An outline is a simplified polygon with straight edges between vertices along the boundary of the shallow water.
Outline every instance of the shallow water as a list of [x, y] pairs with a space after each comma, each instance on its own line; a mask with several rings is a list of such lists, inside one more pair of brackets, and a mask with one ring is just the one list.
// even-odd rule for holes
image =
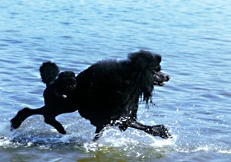
[[[231, 2], [227, 0], [216, 1], [212, 0], [185, 1], [181, 0], [166, 1], [130, 0], [124, 1], [82, 0], [78, 1], [48, 0], [32, 1], [24, 0], [6, 1], [2, 0], [0, 4], [1, 15], [0, 22], [0, 108], [1, 115], [0, 122], [0, 151], [1, 161], [78, 161], [82, 162], [99, 161], [200, 161], [226, 162], [231, 160], [230, 124], [231, 90], [231, 39], [230, 30], [231, 24], [230, 15]], [[61, 115], [57, 118], [65, 126], [68, 135], [60, 135], [51, 127], [43, 122], [43, 117], [35, 116], [26, 120], [18, 130], [10, 131], [10, 119], [15, 115], [17, 111], [26, 106], [34, 108], [40, 107], [44, 104], [42, 94], [45, 86], [41, 81], [38, 69], [42, 62], [49, 60], [54, 61], [59, 65], [61, 70], [72, 70], [77, 74], [92, 64], [102, 59], [125, 59], [128, 53], [140, 50], [141, 49], [149, 50], [162, 55], [162, 70], [171, 76], [171, 80], [162, 87], [156, 87], [152, 97], [155, 104], [148, 107], [141, 101], [138, 114], [139, 120], [143, 123], [152, 125], [157, 124], [164, 124], [174, 134], [172, 139], [164, 140], [157, 137], [152, 137], [142, 132], [130, 129], [122, 133], [116, 128], [106, 130], [101, 139], [95, 143], [90, 142], [94, 135], [94, 127], [86, 120], [80, 117], [78, 112], [70, 114]]]

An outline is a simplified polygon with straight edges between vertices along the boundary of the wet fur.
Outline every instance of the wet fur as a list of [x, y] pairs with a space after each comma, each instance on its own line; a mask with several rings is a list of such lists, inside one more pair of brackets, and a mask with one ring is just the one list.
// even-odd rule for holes
[[19, 111], [15, 117], [11, 120], [12, 128], [17, 129], [26, 118], [32, 115], [43, 115], [45, 123], [52, 125], [60, 133], [65, 134], [66, 132], [61, 123], [54, 118], [60, 114], [72, 112], [78, 110], [81, 116], [89, 120], [96, 128], [94, 140], [97, 140], [101, 135], [105, 127], [112, 126], [118, 126], [122, 132], [124, 131], [129, 127], [141, 130], [154, 136], [159, 136], [163, 138], [167, 138], [171, 136], [166, 128], [162, 125], [147, 126], [142, 124], [137, 121], [138, 102], [141, 95], [146, 102], [151, 101], [154, 85], [162, 85], [171, 78], [169, 76], [161, 72], [160, 61], [161, 63], [161, 56], [150, 52], [141, 50], [141, 51], [129, 54], [127, 60], [118, 61], [116, 60], [108, 60], [97, 62], [79, 74], [75, 78], [74, 72], [65, 72], [59, 73], [59, 68], [55, 63], [49, 62], [45, 62], [40, 68], [40, 72], [42, 80], [46, 85], [46, 89], [44, 91], [44, 98], [45, 104], [43, 107], [35, 109], [25, 108]]

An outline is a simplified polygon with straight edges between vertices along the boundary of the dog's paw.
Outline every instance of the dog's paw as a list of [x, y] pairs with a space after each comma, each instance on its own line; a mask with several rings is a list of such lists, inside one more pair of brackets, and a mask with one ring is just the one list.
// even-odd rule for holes
[[63, 129], [61, 129], [57, 131], [61, 134], [66, 134], [66, 131]]
[[21, 110], [20, 110], [14, 118], [10, 120], [12, 121], [10, 121], [11, 123], [11, 128], [13, 129], [17, 129], [27, 117], [31, 115], [31, 110], [29, 108], [25, 108]]
[[10, 123], [11, 121], [11, 131], [14, 129], [16, 129], [21, 125], [22, 121], [18, 118], [14, 117], [16, 118], [11, 119]]
[[144, 131], [154, 136], [159, 136], [164, 139], [170, 138], [172, 137], [168, 130], [169, 129], [166, 129], [164, 125], [157, 125], [153, 126], [148, 126], [146, 130]]

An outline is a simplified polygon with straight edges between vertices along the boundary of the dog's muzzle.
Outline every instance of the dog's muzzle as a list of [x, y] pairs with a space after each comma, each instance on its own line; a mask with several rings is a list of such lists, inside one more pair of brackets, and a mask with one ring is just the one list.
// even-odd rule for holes
[[162, 72], [155, 72], [153, 78], [154, 82], [154, 86], [155, 85], [163, 86], [165, 83], [166, 82], [170, 80], [170, 76]]

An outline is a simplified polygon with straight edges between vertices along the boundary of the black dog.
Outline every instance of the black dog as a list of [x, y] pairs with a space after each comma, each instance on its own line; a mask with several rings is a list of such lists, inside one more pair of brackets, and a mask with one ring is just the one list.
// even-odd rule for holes
[[40, 68], [40, 72], [43, 82], [46, 83], [47, 87], [44, 92], [44, 96], [45, 106], [35, 109], [25, 108], [19, 111], [15, 117], [11, 120], [12, 128], [18, 128], [27, 117], [38, 114], [44, 116], [46, 123], [51, 125], [57, 129], [59, 133], [65, 134], [66, 133], [63, 127], [55, 118], [57, 116], [63, 113], [75, 112], [77, 109], [81, 116], [89, 120], [92, 125], [96, 126], [95, 136], [94, 140], [97, 140], [101, 136], [103, 128], [110, 126], [118, 126], [122, 132], [124, 131], [129, 127], [142, 130], [154, 136], [159, 136], [165, 139], [171, 136], [163, 125], [148, 126], [137, 122], [138, 101], [140, 96], [148, 103], [152, 96], [152, 92], [155, 85], [163, 86], [165, 82], [171, 78], [164, 73], [160, 72], [161, 68], [160, 64], [161, 60], [161, 56], [150, 52], [141, 50], [141, 51], [129, 54], [127, 60], [120, 61], [112, 60], [101, 61], [91, 66], [82, 72], [75, 78], [74, 73], [72, 72], [63, 72], [59, 74], [59, 69], [54, 63], [48, 62], [44, 63]]

